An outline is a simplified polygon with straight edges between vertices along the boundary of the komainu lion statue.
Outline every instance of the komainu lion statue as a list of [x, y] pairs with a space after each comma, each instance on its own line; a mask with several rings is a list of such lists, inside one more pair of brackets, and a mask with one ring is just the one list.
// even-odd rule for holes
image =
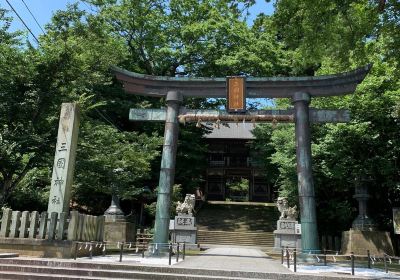
[[179, 202], [177, 204], [176, 210], [177, 214], [188, 214], [188, 215], [192, 214], [195, 204], [195, 195], [193, 194], [186, 194], [186, 196], [183, 203]]
[[277, 207], [281, 214], [279, 218], [281, 220], [297, 220], [298, 214], [297, 206], [291, 207], [288, 206], [288, 202], [287, 198], [283, 197], [278, 197], [277, 202]]

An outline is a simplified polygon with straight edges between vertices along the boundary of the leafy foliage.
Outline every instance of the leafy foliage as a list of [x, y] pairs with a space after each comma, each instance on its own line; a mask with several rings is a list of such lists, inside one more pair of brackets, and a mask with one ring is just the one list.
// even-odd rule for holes
[[[399, 161], [399, 132], [398, 105], [400, 97], [398, 71], [398, 54], [394, 52], [394, 48], [398, 48], [399, 23], [398, 16], [400, 6], [394, 1], [316, 1], [318, 2], [282, 0], [277, 2], [273, 20], [281, 39], [294, 54], [295, 60], [292, 65], [292, 74], [325, 74], [345, 71], [372, 62], [374, 66], [369, 74], [353, 96], [313, 99], [312, 106], [319, 108], [350, 108], [353, 121], [349, 124], [314, 126], [312, 132], [313, 166], [318, 208], [323, 209], [318, 216], [321, 231], [347, 230], [357, 211], [355, 201], [352, 196], [356, 179], [364, 176], [374, 178], [369, 187], [371, 195], [371, 214], [382, 228], [388, 229], [390, 225], [391, 208], [399, 203], [398, 185], [400, 180], [398, 165]], [[277, 164], [280, 171], [279, 183], [284, 194], [293, 194], [294, 186], [286, 182], [293, 182], [294, 169], [289, 173], [284, 173], [289, 162], [293, 162], [294, 151], [288, 154], [280, 153], [287, 141], [274, 142], [275, 154], [270, 158]], [[277, 129], [272, 133], [279, 135], [281, 130]]]
[[[0, 10], [0, 185], [1, 204], [7, 203], [16, 208], [45, 209], [60, 106], [62, 102], [78, 102], [83, 114], [79, 141], [73, 206], [92, 213], [101, 213], [107, 207], [113, 182], [122, 198], [139, 202], [145, 184], [155, 190], [158, 182], [160, 140], [164, 125], [131, 123], [127, 118], [129, 108], [163, 107], [163, 101], [126, 95], [109, 70], [109, 65], [117, 65], [133, 71], [152, 75], [219, 76], [242, 74], [252, 76], [321, 75], [346, 71], [372, 62], [374, 67], [353, 96], [312, 99], [312, 106], [318, 108], [350, 108], [353, 122], [346, 124], [313, 125], [312, 130], [313, 168], [318, 207], [322, 210], [318, 214], [320, 232], [348, 229], [357, 209], [353, 197], [354, 179], [365, 175], [373, 179], [370, 184], [372, 215], [384, 230], [390, 227], [391, 208], [400, 204], [400, 171], [399, 166], [400, 144], [400, 107], [399, 52], [400, 44], [399, 3], [395, 0], [375, 1], [281, 0], [275, 2], [275, 12], [271, 17], [260, 13], [251, 27], [245, 22], [248, 9], [255, 2], [244, 0], [168, 0], [86, 0], [91, 12], [80, 10], [76, 4], [55, 13], [37, 47], [23, 42], [20, 32], [9, 32], [10, 20], [4, 10]], [[254, 150], [261, 155], [260, 161], [267, 170], [267, 180], [293, 203], [297, 201], [297, 184], [293, 125], [263, 126], [256, 127]], [[189, 125], [181, 128], [177, 160], [176, 182], [182, 184], [175, 195], [191, 191], [204, 183], [205, 157], [204, 130]], [[221, 105], [221, 101], [186, 99], [183, 105], [192, 108], [214, 108]], [[291, 106], [289, 99], [274, 102], [280, 108]], [[117, 175], [111, 171], [119, 166], [125, 171]]]
[[[76, 182], [74, 196], [76, 203], [91, 212], [103, 213], [109, 202], [109, 198], [112, 193], [114, 187], [116, 193], [120, 198], [127, 199], [134, 199], [142, 194], [142, 188], [144, 180], [148, 178], [152, 161], [158, 154], [158, 148], [160, 145], [160, 138], [155, 135], [149, 137], [144, 134], [139, 135], [133, 132], [120, 132], [113, 127], [99, 123], [91, 122], [83, 122], [81, 129], [76, 171]], [[115, 169], [122, 169], [121, 172], [114, 172]]]

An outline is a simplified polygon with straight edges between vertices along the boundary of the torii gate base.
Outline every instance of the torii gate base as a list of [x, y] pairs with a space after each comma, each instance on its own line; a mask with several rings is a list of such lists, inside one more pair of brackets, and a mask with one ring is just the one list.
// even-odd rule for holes
[[[332, 96], [352, 93], [368, 72], [371, 65], [350, 72], [335, 75], [314, 77], [300, 77], [246, 78], [246, 89], [248, 97], [255, 98], [292, 98], [294, 109], [298, 184], [300, 208], [300, 214], [302, 229], [302, 246], [303, 252], [314, 252], [319, 250], [314, 188], [312, 172], [309, 104], [312, 97]], [[134, 73], [118, 68], [114, 68], [117, 78], [122, 81], [126, 91], [130, 93], [158, 97], [166, 97], [167, 107], [165, 129], [158, 194], [156, 214], [154, 243], [163, 244], [168, 243], [168, 228], [170, 216], [170, 193], [174, 180], [175, 165], [178, 131], [178, 124], [179, 104], [183, 97], [226, 98], [226, 78], [215, 78], [161, 77], [151, 76]]]

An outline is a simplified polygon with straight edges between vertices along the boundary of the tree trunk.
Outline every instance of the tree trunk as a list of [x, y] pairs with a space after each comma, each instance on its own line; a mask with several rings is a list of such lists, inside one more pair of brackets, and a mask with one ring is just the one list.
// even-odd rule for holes
[[0, 205], [1, 207], [5, 206], [5, 203], [7, 199], [9, 191], [12, 185], [12, 176], [6, 176], [3, 181], [2, 187], [0, 190]]

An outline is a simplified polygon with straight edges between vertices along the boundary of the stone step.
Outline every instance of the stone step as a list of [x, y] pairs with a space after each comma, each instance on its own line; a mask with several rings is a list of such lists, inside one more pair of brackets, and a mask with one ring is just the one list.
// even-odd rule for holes
[[[95, 274], [104, 271], [109, 273], [113, 272], [122, 273], [146, 273], [143, 275], [160, 274], [187, 275], [208, 276], [230, 277], [243, 278], [270, 278], [263, 274], [255, 275], [251, 272], [219, 270], [194, 268], [186, 268], [173, 266], [143, 265], [132, 263], [107, 263], [99, 261], [66, 260], [42, 259], [37, 259], [20, 258], [16, 259], [0, 259], [0, 272], [5, 272], [18, 271], [21, 273], [33, 272], [47, 274], [43, 272], [47, 269], [56, 275], [56, 272], [62, 271], [64, 275], [71, 276], [79, 274], [83, 276], [85, 274], [90, 273], [90, 276], [97, 278]], [[149, 279], [141, 277], [140, 279]]]
[[[365, 277], [333, 275], [303, 274], [299, 273], [295, 274], [291, 273], [263, 272], [239, 271], [213, 269], [187, 268], [172, 266], [149, 266], [133, 264], [120, 264], [110, 263], [75, 261], [71, 260], [27, 259], [0, 259], [0, 279], [5, 280], [9, 279], [18, 280], [46, 280], [50, 279], [65, 280], [90, 279], [96, 280], [103, 279], [140, 279], [171, 280], [175, 279], [196, 280], [210, 280], [221, 279], [244, 280], [256, 279], [275, 280], [290, 280], [294, 279], [299, 280], [345, 280], [350, 278], [354, 280], [361, 280], [366, 279]], [[85, 270], [85, 273], [80, 272]]]
[[206, 231], [200, 230], [202, 231], [198, 231], [198, 236], [210, 236], [230, 238], [272, 238], [274, 237], [273, 233], [252, 233], [246, 232], [240, 233], [236, 232], [212, 231]]
[[[0, 279], [30, 279], [34, 280], [39, 279], [45, 280], [50, 279], [63, 279], [67, 280], [84, 279], [154, 279], [171, 280], [175, 279], [196, 280], [209, 280], [222, 279], [245, 280], [258, 278], [267, 279], [273, 279], [262, 273], [255, 274], [250, 272], [214, 270], [182, 268], [147, 266], [127, 265], [99, 263], [76, 263], [69, 261], [60, 261], [25, 260], [15, 261], [11, 265], [5, 261], [0, 264]], [[94, 269], [100, 266], [108, 269]], [[28, 265], [30, 264], [42, 264], [40, 265]]]
[[80, 276], [72, 276], [58, 275], [39, 273], [32, 274], [32, 273], [10, 272], [0, 271], [0, 279], [5, 280], [40, 280], [54, 279], [61, 280], [77, 280], [81, 279], [94, 280], [101, 280], [105, 278], [86, 277]]
[[202, 246], [204, 246], [204, 244], [223, 245], [243, 246], [247, 246], [266, 247], [274, 247], [274, 243], [266, 242], [236, 242], [232, 241], [214, 240], [199, 240], [198, 243]]
[[199, 241], [203, 240], [207, 240], [224, 241], [230, 241], [238, 243], [268, 243], [273, 242], [273, 239], [253, 239], [239, 238], [233, 239], [233, 238], [215, 237], [211, 236], [208, 236], [204, 237], [199, 237], [198, 239]]
[[276, 222], [279, 216], [276, 206], [266, 206], [266, 204], [242, 203], [237, 204], [225, 203], [216, 203], [212, 202], [204, 205], [197, 214], [196, 220], [198, 229], [203, 230], [241, 232], [258, 232], [273, 231], [276, 227]]
[[255, 237], [251, 238], [239, 236], [219, 236], [210, 234], [208, 235], [202, 235], [198, 236], [198, 239], [212, 239], [212, 238], [224, 240], [239, 240], [243, 241], [250, 240], [264, 240], [268, 241], [270, 240], [274, 240], [273, 237]]
[[246, 235], [251, 236], [273, 236], [273, 232], [244, 232], [226, 231], [216, 231], [202, 230], [198, 230], [198, 234], [207, 233], [217, 234], [226, 235], [233, 235], [244, 236]]
[[203, 247], [207, 247], [206, 244], [211, 245], [222, 245], [241, 246], [260, 247], [270, 248], [274, 247], [274, 243], [270, 243], [254, 242], [240, 242], [224, 241], [216, 240], [218, 241], [212, 240], [202, 240], [198, 243]]
[[19, 254], [15, 253], [0, 253], [0, 258], [12, 258], [19, 257]]
[[[214, 239], [219, 240], [223, 240], [237, 242], [241, 242], [239, 241], [245, 242], [247, 241], [250, 243], [254, 243], [256, 241], [259, 242], [266, 242], [268, 243], [273, 240], [269, 239], [241, 239], [237, 238], [237, 239], [226, 238], [220, 237], [220, 238], [209, 236], [206, 237], [201, 237], [197, 239], [200, 240], [212, 240]], [[254, 242], [252, 241], [248, 241], [248, 240], [254, 240]]]
[[209, 231], [199, 230], [198, 233], [197, 240], [199, 244], [213, 244], [230, 245], [249, 246], [272, 247], [274, 246], [274, 236], [272, 232], [254, 233], [256, 232], [242, 232], [216, 231]]
[[268, 232], [273, 231], [268, 228], [266, 230], [263, 226], [257, 227], [246, 225], [242, 225], [238, 223], [235, 223], [235, 227], [229, 226], [224, 227], [219, 223], [214, 223], [216, 224], [210, 223], [205, 224], [207, 225], [197, 225], [198, 228], [201, 229], [203, 228], [208, 229], [223, 230], [235, 231], [239, 231], [243, 230], [257, 232]]
[[251, 239], [245, 238], [233, 238], [218, 236], [220, 237], [216, 236], [208, 235], [210, 236], [202, 236], [198, 237], [198, 240], [212, 239], [225, 240], [230, 241], [228, 240], [237, 241], [245, 241], [249, 240], [260, 241], [265, 241], [269, 242], [274, 240], [271, 238], [255, 238]]
[[274, 244], [270, 243], [246, 243], [242, 242], [242, 243], [228, 241], [224, 242], [220, 242], [216, 243], [215, 241], [209, 241], [205, 240], [200, 243], [199, 241], [200, 246], [207, 247], [210, 245], [215, 246], [221, 246], [219, 245], [228, 246], [236, 246], [253, 247], [258, 248], [269, 249], [274, 247]]
[[198, 275], [190, 275], [182, 273], [166, 273], [154, 272], [136, 271], [114, 270], [104, 270], [68, 268], [60, 268], [41, 266], [32, 266], [9, 265], [5, 266], [0, 266], [0, 279], [33, 279], [31, 280], [39, 279], [43, 280], [52, 279], [63, 279], [67, 280], [80, 279], [91, 279], [95, 280], [100, 279], [160, 279], [164, 280], [185, 279], [213, 280], [218, 279], [226, 279], [247, 280], [253, 278], [233, 277], [228, 276]]

